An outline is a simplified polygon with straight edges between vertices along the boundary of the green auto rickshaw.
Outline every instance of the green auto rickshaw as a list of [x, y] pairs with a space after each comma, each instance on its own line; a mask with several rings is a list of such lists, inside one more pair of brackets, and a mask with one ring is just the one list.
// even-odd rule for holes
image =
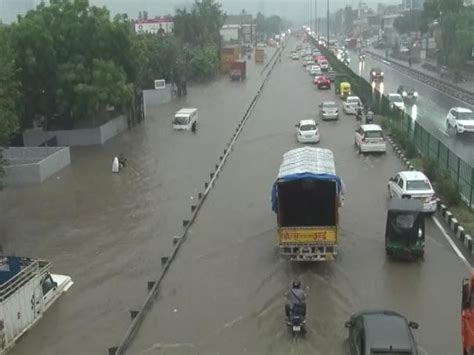
[[425, 226], [423, 206], [421, 201], [413, 199], [397, 199], [393, 198], [389, 203], [387, 215], [385, 237], [385, 246], [387, 255], [396, 257], [413, 259], [422, 257], [424, 256], [425, 234]]

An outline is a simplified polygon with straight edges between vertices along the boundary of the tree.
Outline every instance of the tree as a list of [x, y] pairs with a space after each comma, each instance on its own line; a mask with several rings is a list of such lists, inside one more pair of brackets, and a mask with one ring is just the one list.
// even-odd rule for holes
[[[76, 122], [87, 120], [103, 113], [106, 106], [124, 107], [130, 100], [131, 91], [123, 88], [137, 80], [137, 62], [133, 50], [133, 35], [130, 24], [126, 16], [118, 16], [111, 22], [109, 12], [104, 8], [89, 6], [88, 0], [51, 0], [49, 6], [42, 3], [36, 10], [28, 12], [24, 17], [20, 17], [18, 23], [12, 26], [12, 40], [18, 72], [18, 78], [21, 84], [24, 112], [21, 122], [22, 127], [29, 127], [36, 116], [47, 117], [48, 125], [72, 128]], [[107, 77], [98, 77], [97, 70], [105, 70]], [[97, 87], [105, 91], [97, 97], [93, 93], [97, 93]], [[119, 81], [114, 82], [111, 78]]]
[[15, 77], [14, 54], [10, 45], [10, 42], [8, 29], [1, 27], [0, 30], [0, 147], [8, 145], [10, 138], [18, 131], [18, 112], [19, 90], [19, 85]]
[[428, 29], [428, 17], [424, 16], [424, 12], [420, 10], [412, 10], [399, 17], [394, 20], [394, 26], [398, 33], [403, 34], [411, 32], [419, 32], [426, 33]]

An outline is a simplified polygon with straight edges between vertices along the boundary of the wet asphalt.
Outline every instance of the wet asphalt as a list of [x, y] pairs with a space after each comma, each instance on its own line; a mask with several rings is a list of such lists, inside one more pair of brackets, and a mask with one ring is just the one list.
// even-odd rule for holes
[[[467, 275], [469, 270], [456, 255], [431, 219], [427, 217], [425, 260], [415, 262], [397, 262], [386, 258], [384, 247], [388, 178], [404, 168], [390, 147], [385, 155], [360, 155], [354, 146], [355, 117], [342, 115], [337, 122], [320, 122], [321, 140], [319, 146], [331, 149], [335, 155], [337, 172], [344, 180], [347, 190], [344, 206], [341, 211], [340, 254], [335, 262], [307, 264], [290, 263], [278, 257], [276, 219], [270, 207], [270, 191], [284, 152], [300, 146], [296, 141], [294, 125], [298, 120], [316, 116], [317, 105], [324, 100], [338, 101], [332, 90], [320, 91], [314, 87], [307, 72], [302, 69], [301, 62], [288, 59], [288, 49], [282, 63], [277, 65], [252, 115], [191, 230], [188, 239], [181, 249], [164, 280], [157, 300], [147, 315], [127, 354], [347, 354], [345, 322], [353, 312], [363, 309], [385, 308], [394, 310], [419, 323], [420, 328], [414, 332], [421, 354], [460, 354], [460, 280]], [[294, 277], [299, 277], [308, 290], [308, 333], [306, 339], [294, 344], [284, 325], [283, 295]], [[296, 46], [295, 40], [291, 40], [287, 48]]]
[[474, 165], [474, 134], [456, 135], [452, 129], [446, 130], [446, 116], [449, 110], [453, 107], [463, 107], [474, 109], [472, 106], [454, 97], [452, 97], [434, 88], [415, 79], [391, 66], [389, 62], [377, 59], [367, 55], [364, 63], [359, 63], [357, 52], [351, 52], [351, 69], [356, 73], [369, 80], [370, 70], [374, 67], [380, 68], [384, 73], [384, 86], [383, 90], [385, 94], [392, 93], [396, 93], [399, 85], [405, 85], [413, 87], [419, 94], [416, 105], [407, 105], [407, 112], [434, 136], [469, 164]]

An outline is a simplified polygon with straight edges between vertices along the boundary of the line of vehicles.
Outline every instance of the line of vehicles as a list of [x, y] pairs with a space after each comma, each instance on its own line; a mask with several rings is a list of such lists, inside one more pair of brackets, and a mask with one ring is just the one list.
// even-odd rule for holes
[[[305, 146], [285, 153], [271, 192], [271, 204], [277, 218], [280, 254], [291, 261], [320, 262], [335, 260], [340, 243], [339, 212], [344, 203], [345, 186], [343, 180], [336, 172], [334, 154], [328, 149]], [[385, 250], [388, 257], [413, 260], [424, 256], [425, 234], [425, 214], [436, 211], [436, 202], [435, 193], [429, 179], [420, 171], [401, 171], [390, 178], [387, 184], [389, 201], [385, 232]], [[384, 309], [356, 312], [344, 325], [349, 331], [349, 348], [351, 354], [417, 354], [417, 348], [412, 329], [417, 329], [419, 324], [409, 321], [399, 313]], [[355, 128], [354, 143], [361, 154], [369, 152], [386, 152], [386, 141], [383, 130], [380, 126], [372, 123], [364, 123]], [[304, 119], [297, 124], [296, 138], [299, 143], [320, 143], [321, 133], [315, 119]], [[340, 119], [338, 102], [326, 101], [319, 105], [319, 119]], [[346, 92], [342, 106], [345, 115], [354, 115], [362, 105], [361, 99]], [[296, 310], [297, 324], [292, 322], [292, 314], [286, 319], [292, 333], [304, 333], [306, 325], [306, 306], [304, 312]]]

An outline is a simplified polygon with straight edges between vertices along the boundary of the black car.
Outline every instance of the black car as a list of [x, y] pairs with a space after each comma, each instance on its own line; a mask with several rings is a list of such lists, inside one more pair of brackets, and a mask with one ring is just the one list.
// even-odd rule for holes
[[383, 81], [384, 77], [384, 75], [383, 71], [379, 68], [372, 68], [370, 71], [370, 77], [372, 82], [375, 81], [379, 81], [379, 82]]
[[412, 87], [403, 85], [400, 85], [397, 90], [397, 93], [401, 95], [402, 96], [404, 101], [408, 103], [415, 103], [417, 99], [418, 95], [418, 92]]
[[395, 312], [387, 310], [376, 310], [374, 311], [362, 311], [354, 314], [345, 324], [349, 331], [349, 337], [348, 342], [351, 355], [370, 355], [374, 354], [401, 355], [418, 355], [417, 346], [410, 328], [417, 329], [419, 324], [412, 322], [408, 322], [406, 318]]

